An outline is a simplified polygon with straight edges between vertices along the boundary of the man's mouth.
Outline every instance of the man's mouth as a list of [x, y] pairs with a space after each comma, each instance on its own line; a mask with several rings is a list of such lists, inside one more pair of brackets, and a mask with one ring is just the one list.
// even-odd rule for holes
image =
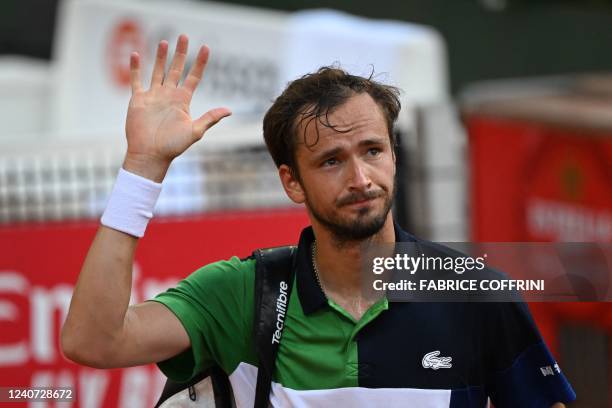
[[352, 194], [342, 198], [338, 203], [338, 206], [364, 206], [368, 205], [373, 202], [377, 198], [383, 196], [383, 191], [374, 191], [366, 194]]
[[357, 201], [352, 202], [347, 205], [351, 206], [362, 206], [370, 204], [376, 198], [368, 198], [370, 199], [365, 199]]

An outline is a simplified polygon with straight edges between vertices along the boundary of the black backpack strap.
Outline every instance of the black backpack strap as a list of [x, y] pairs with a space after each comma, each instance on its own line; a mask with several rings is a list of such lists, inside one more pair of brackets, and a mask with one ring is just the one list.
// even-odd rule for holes
[[185, 382], [178, 382], [168, 379], [167, 379], [160, 397], [154, 408], [159, 408], [161, 404], [174, 395], [184, 390], [185, 389], [189, 388], [190, 399], [194, 391], [192, 387], [197, 383], [205, 378], [209, 375], [208, 370], [197, 375], [189, 381]]
[[254, 408], [263, 408], [268, 407], [272, 378], [275, 366], [276, 357], [288, 308], [294, 273], [294, 255], [296, 251], [296, 246], [288, 246], [256, 250], [253, 254], [256, 260], [255, 291], [255, 311], [254, 330], [255, 348], [259, 359], [259, 363]]
[[190, 399], [195, 402], [198, 398], [196, 394], [195, 385], [208, 377], [212, 386], [215, 404], [215, 408], [231, 408], [233, 405], [231, 387], [228, 376], [218, 366], [214, 366], [209, 369], [200, 373], [186, 382], [178, 382], [167, 379], [161, 395], [154, 408], [158, 408], [168, 399], [182, 391], [188, 389]]

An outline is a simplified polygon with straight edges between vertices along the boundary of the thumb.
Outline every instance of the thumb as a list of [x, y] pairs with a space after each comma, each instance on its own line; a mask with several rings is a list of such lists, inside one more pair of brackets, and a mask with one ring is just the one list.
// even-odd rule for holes
[[198, 140], [202, 137], [205, 132], [225, 117], [230, 116], [232, 112], [227, 108], [217, 108], [210, 110], [204, 114], [192, 123], [193, 136]]

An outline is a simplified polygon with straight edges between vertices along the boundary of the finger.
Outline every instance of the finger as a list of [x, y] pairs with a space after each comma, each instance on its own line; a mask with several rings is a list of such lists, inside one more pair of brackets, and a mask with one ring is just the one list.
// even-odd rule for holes
[[190, 70], [188, 75], [185, 80], [183, 86], [187, 89], [192, 93], [193, 93], [201, 80], [209, 57], [210, 51], [208, 47], [204, 45], [200, 49], [197, 56], [195, 61]]
[[193, 134], [196, 139], [200, 139], [206, 131], [219, 122], [223, 118], [231, 115], [231, 111], [226, 108], [217, 108], [209, 111], [193, 122]]
[[158, 44], [156, 55], [156, 58], [152, 74], [151, 83], [151, 87], [161, 86], [163, 81], [164, 75], [165, 66], [167, 57], [168, 45], [167, 41], [163, 40]]
[[178, 38], [175, 53], [173, 57], [172, 62], [165, 80], [164, 81], [164, 85], [172, 86], [176, 87], [182, 75], [185, 63], [187, 53], [188, 45], [188, 37], [182, 33]]
[[140, 58], [138, 52], [133, 52], [130, 56], [130, 81], [132, 92], [133, 93], [140, 91], [142, 89], [140, 75]]

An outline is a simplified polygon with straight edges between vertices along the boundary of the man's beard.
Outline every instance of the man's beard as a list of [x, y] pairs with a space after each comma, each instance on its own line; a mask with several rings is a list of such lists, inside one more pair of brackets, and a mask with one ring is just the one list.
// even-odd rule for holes
[[382, 189], [365, 193], [353, 193], [342, 197], [334, 203], [337, 208], [367, 199], [380, 198], [384, 198], [383, 209], [377, 214], [372, 215], [373, 209], [366, 207], [359, 209], [356, 220], [343, 219], [335, 214], [328, 216], [321, 213], [308, 197], [306, 193], [306, 203], [311, 213], [316, 220], [330, 231], [336, 241], [342, 243], [346, 242], [361, 241], [366, 239], [376, 234], [383, 228], [392, 205], [394, 189], [391, 193]]

